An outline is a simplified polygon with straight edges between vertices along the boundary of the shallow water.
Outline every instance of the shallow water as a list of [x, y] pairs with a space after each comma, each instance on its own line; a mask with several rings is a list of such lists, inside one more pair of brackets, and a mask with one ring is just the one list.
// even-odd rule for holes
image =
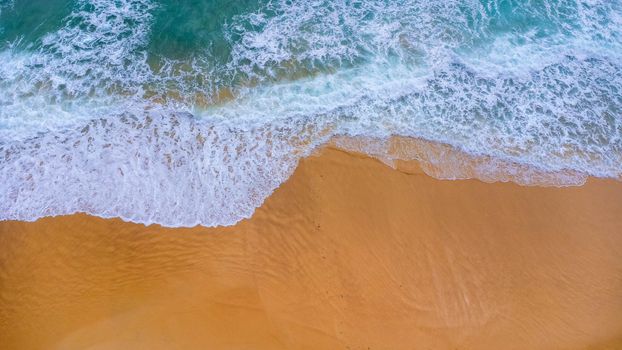
[[[504, 164], [517, 164], [550, 173], [577, 174], [578, 178], [558, 177], [556, 185], [582, 184], [586, 176], [619, 177], [622, 173], [622, 3], [618, 1], [430, 1], [418, 0], [386, 1], [238, 1], [234, 3], [211, 1], [99, 0], [51, 1], [1, 0], [0, 9], [0, 176], [8, 180], [0, 185], [0, 219], [32, 220], [40, 217], [81, 211], [96, 215], [171, 226], [230, 225], [251, 214], [273, 190], [290, 176], [299, 159], [335, 136], [345, 135], [384, 140], [393, 135], [420, 138], [453, 146], [476, 157], [492, 157]], [[490, 173], [479, 176], [489, 180], [502, 172], [492, 167]], [[519, 182], [540, 185], [539, 179], [526, 177]]]

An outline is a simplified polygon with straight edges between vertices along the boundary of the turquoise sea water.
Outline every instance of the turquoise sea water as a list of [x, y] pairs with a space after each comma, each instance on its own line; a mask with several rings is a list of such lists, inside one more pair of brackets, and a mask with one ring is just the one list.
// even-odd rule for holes
[[[561, 175], [547, 179], [546, 184], [565, 185], [580, 184], [586, 176], [619, 177], [622, 173], [622, 2], [617, 0], [447, 0], [284, 1], [127, 0], [0, 0], [0, 178], [0, 219], [34, 220], [38, 217], [79, 212], [169, 226], [228, 225], [251, 215], [256, 207], [291, 174], [299, 159], [334, 136], [361, 136], [375, 140], [373, 155], [382, 156], [382, 141], [393, 135], [416, 137], [449, 144], [474, 156], [488, 156], [519, 167]], [[513, 178], [522, 184], [543, 184], [542, 179], [524, 171]], [[501, 173], [499, 168], [479, 170], [488, 181]], [[443, 178], [460, 177], [448, 168]], [[517, 172], [510, 166], [502, 171]]]

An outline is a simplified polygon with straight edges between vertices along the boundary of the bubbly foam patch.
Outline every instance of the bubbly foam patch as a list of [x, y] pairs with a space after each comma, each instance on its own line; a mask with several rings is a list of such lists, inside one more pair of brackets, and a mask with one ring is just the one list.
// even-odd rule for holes
[[[310, 68], [333, 68], [347, 66], [357, 62], [400, 62], [432, 67], [454, 61], [457, 55], [472, 54], [476, 56], [505, 54], [496, 68], [506, 68], [511, 65], [534, 63], [511, 61], [515, 50], [530, 54], [538, 53], [538, 59], [545, 59], [554, 51], [557, 57], [567, 51], [576, 54], [587, 46], [620, 52], [622, 29], [621, 3], [597, 0], [583, 1], [556, 1], [509, 3], [502, 1], [432, 1], [410, 0], [395, 2], [383, 0], [349, 1], [300, 1], [278, 0], [268, 2], [261, 11], [237, 16], [226, 29], [229, 36], [240, 38], [232, 41], [232, 58], [229, 67], [259, 79], [287, 71], [292, 65]], [[500, 42], [510, 42], [510, 51], [495, 48]]]
[[[576, 0], [511, 3], [504, 1], [424, 1], [420, 0], [308, 1], [280, 0], [261, 2], [254, 12], [233, 15], [220, 30], [231, 50], [224, 62], [214, 59], [211, 48], [191, 53], [183, 60], [156, 55], [148, 49], [157, 0], [78, 0], [60, 30], [52, 32], [27, 50], [12, 44], [0, 52], [0, 175], [6, 180], [0, 184], [0, 219], [33, 220], [43, 216], [81, 212], [167, 226], [230, 225], [250, 215], [292, 172], [299, 159], [335, 136], [343, 148], [365, 152], [393, 165], [399, 159], [418, 160], [429, 175], [444, 179], [476, 178], [486, 181], [512, 181], [526, 185], [579, 185], [589, 176], [620, 178], [622, 171], [622, 4], [616, 1]], [[394, 135], [431, 141], [426, 147], [397, 145]], [[10, 11], [9, 2], [0, 2], [0, 11]]]
[[622, 169], [622, 123], [619, 112], [622, 108], [622, 98], [614, 93], [622, 84], [622, 67], [602, 59], [580, 60], [565, 56], [560, 62], [528, 75], [491, 77], [487, 74], [481, 74], [464, 64], [453, 63], [432, 73], [402, 65], [373, 65], [279, 85], [245, 90], [235, 101], [206, 110], [206, 115], [217, 115], [227, 119], [250, 120], [277, 120], [283, 117], [304, 116], [318, 121], [329, 120], [335, 124], [334, 134], [355, 136], [385, 138], [395, 135], [415, 137], [447, 143], [475, 155], [487, 155], [511, 162], [528, 164], [553, 173], [567, 169], [602, 177], [618, 177]]
[[145, 43], [149, 28], [151, 3], [144, 0], [109, 1], [105, 0], [79, 0], [74, 11], [65, 21], [65, 26], [57, 32], [50, 33], [43, 38], [39, 48], [33, 52], [19, 51], [14, 45], [0, 53], [0, 106], [0, 124], [3, 133], [18, 136], [71, 124], [80, 119], [87, 119], [117, 113], [125, 107], [141, 103], [136, 99], [142, 90], [141, 83], [149, 71], [144, 59], [145, 53], [139, 50]]
[[12, 8], [14, 5], [14, 0], [0, 0], [0, 13], [6, 8]]
[[6, 180], [0, 186], [2, 219], [32, 220], [45, 216], [84, 212], [104, 217], [119, 217], [144, 224], [156, 223], [167, 226], [193, 226], [199, 224], [207, 226], [231, 225], [243, 218], [249, 217], [265, 198], [291, 174], [299, 158], [308, 155], [317, 144], [325, 141], [316, 125], [299, 120], [292, 120], [278, 126], [272, 123], [241, 127], [228, 123], [212, 123], [196, 120], [190, 115], [124, 115], [113, 118], [93, 120], [84, 125], [61, 132], [50, 132], [24, 142], [0, 144], [0, 155], [3, 165], [0, 169], [0, 175]]

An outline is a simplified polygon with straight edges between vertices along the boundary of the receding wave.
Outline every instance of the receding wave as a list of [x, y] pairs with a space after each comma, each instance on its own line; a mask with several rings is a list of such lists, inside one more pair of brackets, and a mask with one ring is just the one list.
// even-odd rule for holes
[[[161, 0], [76, 0], [58, 6], [59, 21], [46, 22], [49, 27], [26, 31], [11, 21], [27, 2], [0, 1], [0, 139], [0, 208], [0, 219], [33, 220], [43, 216], [81, 212], [167, 226], [230, 225], [248, 216], [291, 174], [300, 158], [333, 139], [343, 148], [362, 151], [391, 163], [396, 159], [417, 159], [431, 175], [442, 179], [477, 178], [486, 181], [512, 181], [525, 185], [579, 185], [589, 176], [619, 178], [622, 174], [622, 4], [617, 1], [546, 1], [542, 2], [466, 1], [245, 1], [233, 6], [212, 2], [190, 5]], [[430, 141], [442, 148], [414, 147], [395, 152], [394, 136]], [[469, 156], [469, 162], [451, 152], [439, 151], [445, 146]]]

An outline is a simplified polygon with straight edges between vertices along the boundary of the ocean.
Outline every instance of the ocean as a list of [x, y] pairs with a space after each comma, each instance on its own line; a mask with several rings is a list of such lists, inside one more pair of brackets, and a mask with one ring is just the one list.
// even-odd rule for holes
[[[581, 185], [587, 177], [620, 178], [622, 174], [622, 0], [362, 0], [183, 1], [163, 0], [0, 0], [0, 220], [35, 220], [41, 217], [83, 212], [102, 217], [118, 217], [134, 222], [175, 227], [231, 225], [250, 216], [259, 205], [292, 174], [299, 160], [337, 136], [366, 140], [345, 146], [382, 158], [391, 137], [406, 137], [447, 145], [470, 156], [497, 160], [478, 170], [486, 181], [506, 181], [502, 174], [528, 168], [535, 172], [521, 172], [517, 182], [524, 185]], [[461, 178], [444, 159], [423, 159], [443, 163], [442, 179]], [[536, 174], [551, 174], [545, 183]]]

